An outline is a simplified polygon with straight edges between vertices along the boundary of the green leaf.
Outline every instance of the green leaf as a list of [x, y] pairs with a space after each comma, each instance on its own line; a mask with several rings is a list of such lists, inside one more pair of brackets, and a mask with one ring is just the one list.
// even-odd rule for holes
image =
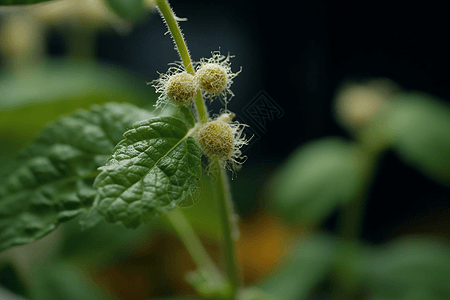
[[294, 247], [295, 251], [291, 257], [272, 275], [268, 277], [258, 285], [262, 291], [266, 292], [274, 297], [274, 299], [293, 300], [307, 299], [312, 289], [331, 271], [333, 266], [335, 241], [330, 236], [322, 235], [313, 235], [299, 242]]
[[58, 300], [62, 299], [69, 300], [94, 300], [113, 299], [104, 291], [94, 284], [92, 279], [88, 280], [89, 276], [87, 272], [80, 273], [80, 270], [62, 261], [58, 261], [48, 265], [44, 265], [38, 268], [36, 276], [34, 278], [33, 285], [30, 291], [30, 300]]
[[351, 199], [355, 194], [359, 185], [358, 172], [358, 165], [355, 159], [355, 151], [351, 145], [344, 140], [336, 138], [327, 138], [312, 142], [302, 147], [288, 159], [271, 186], [273, 194], [273, 206], [285, 217], [293, 221], [309, 223], [318, 222], [330, 214], [337, 205], [342, 204]]
[[196, 189], [196, 184], [201, 174], [201, 152], [194, 138], [190, 136], [188, 128], [183, 121], [172, 117], [157, 117], [152, 119], [136, 123], [131, 130], [125, 132], [124, 139], [116, 146], [111, 157], [101, 169], [102, 171], [96, 179], [94, 185], [98, 190], [98, 196], [94, 204], [108, 222], [122, 222], [125, 227], [136, 228], [143, 222], [147, 222], [154, 217], [174, 208], [184, 201], [186, 197]]
[[395, 104], [387, 122], [387, 126], [392, 137], [394, 149], [402, 160], [418, 169], [431, 178], [445, 185], [450, 186], [450, 107], [426, 95], [414, 94], [401, 94]]
[[116, 14], [125, 19], [131, 20], [139, 17], [143, 14], [144, 10], [144, 1], [142, 0], [104, 0], [111, 9], [113, 9]]
[[449, 245], [437, 240], [429, 238], [417, 238], [404, 238], [387, 247], [376, 249], [368, 249], [365, 256], [362, 261], [361, 270], [361, 275], [364, 283], [371, 293], [370, 299], [378, 300], [385, 299], [393, 299], [416, 300], [423, 299], [438, 300], [450, 299], [450, 286], [448, 281], [450, 277], [450, 250]]
[[98, 173], [97, 168], [107, 160], [115, 144], [121, 140], [123, 132], [131, 127], [135, 121], [152, 117], [152, 113], [128, 104], [107, 104], [103, 106], [95, 106], [89, 111], [79, 111], [72, 115], [64, 117], [49, 125], [26, 147], [18, 158], [13, 164], [15, 168], [0, 185], [0, 251], [16, 245], [28, 243], [38, 239], [53, 231], [59, 223], [69, 220], [81, 213], [91, 206], [97, 192], [92, 186], [95, 177]]

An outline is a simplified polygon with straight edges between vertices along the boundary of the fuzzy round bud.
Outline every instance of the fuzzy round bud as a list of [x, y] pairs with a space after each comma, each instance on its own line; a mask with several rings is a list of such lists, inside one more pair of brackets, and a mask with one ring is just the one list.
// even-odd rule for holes
[[233, 145], [234, 135], [233, 130], [230, 125], [220, 120], [217, 120], [206, 124], [200, 128], [197, 134], [198, 141], [201, 147], [207, 155], [211, 157], [215, 157], [221, 159], [227, 159], [232, 156], [233, 150]]
[[227, 167], [230, 171], [235, 171], [238, 167], [244, 163], [247, 157], [242, 155], [241, 149], [244, 145], [248, 145], [249, 140], [248, 140], [243, 132], [245, 127], [249, 125], [241, 124], [236, 121], [232, 121], [235, 115], [226, 111], [214, 120], [200, 126], [196, 133], [196, 138], [204, 153], [211, 158], [217, 158], [221, 163], [223, 167]]
[[160, 78], [152, 82], [155, 88], [157, 93], [161, 93], [156, 104], [157, 107], [162, 107], [167, 104], [171, 104], [177, 106], [188, 106], [197, 95], [197, 87], [194, 75], [192, 75], [183, 70], [180, 66], [176, 65], [177, 66], [169, 68], [168, 72], [163, 74], [160, 73]]
[[227, 71], [221, 66], [217, 64], [212, 63], [208, 63], [199, 68], [196, 74], [196, 78], [199, 88], [211, 94], [219, 93], [227, 88]]
[[212, 57], [208, 58], [201, 58], [199, 62], [195, 64], [196, 72], [195, 76], [197, 87], [203, 92], [203, 96], [212, 100], [216, 97], [226, 106], [229, 101], [234, 95], [230, 88], [233, 82], [233, 80], [241, 71], [233, 73], [231, 69], [231, 64], [230, 59], [234, 56], [226, 55], [228, 56], [221, 55], [219, 50], [212, 52]]
[[166, 91], [168, 99], [177, 105], [188, 105], [194, 99], [196, 95], [196, 91], [194, 79], [193, 75], [184, 72], [180, 73], [171, 76], [167, 84]]

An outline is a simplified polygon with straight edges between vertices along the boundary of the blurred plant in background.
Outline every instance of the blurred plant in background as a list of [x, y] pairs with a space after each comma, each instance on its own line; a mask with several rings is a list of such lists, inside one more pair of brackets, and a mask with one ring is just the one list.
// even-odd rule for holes
[[[21, 146], [38, 132], [45, 124], [59, 116], [71, 112], [77, 108], [87, 108], [94, 104], [100, 104], [106, 102], [129, 102], [141, 105], [151, 105], [147, 99], [153, 96], [146, 88], [137, 83], [131, 74], [112, 66], [98, 63], [94, 58], [96, 33], [102, 30], [115, 30], [123, 34], [131, 30], [132, 21], [120, 17], [109, 9], [102, 1], [59, 1], [33, 5], [29, 7], [2, 7], [3, 12], [1, 34], [2, 69], [0, 82], [2, 94], [0, 105], [0, 132], [5, 141], [2, 153], [12, 153], [13, 149], [7, 148]], [[46, 56], [45, 41], [46, 33], [50, 28], [61, 31], [65, 39], [67, 54], [65, 58], [55, 59]], [[152, 9], [152, 4], [148, 2], [146, 8]], [[136, 13], [125, 14], [135, 17]], [[141, 9], [139, 16], [143, 18]]]
[[[264, 213], [251, 220], [242, 220], [239, 251], [247, 285], [254, 285], [239, 294], [242, 299], [450, 299], [450, 248], [446, 242], [426, 237], [403, 238], [385, 245], [375, 246], [363, 242], [360, 237], [364, 208], [383, 156], [388, 151], [393, 151], [403, 161], [444, 186], [450, 186], [450, 107], [428, 95], [404, 91], [389, 79], [375, 79], [362, 82], [351, 81], [343, 83], [334, 100], [335, 119], [354, 138], [328, 137], [300, 146], [278, 171], [264, 192], [270, 214]], [[135, 24], [153, 16], [156, 4], [152, 1], [123, 1], [119, 0], [75, 1], [63, 0], [25, 6], [1, 6], [0, 50], [2, 54], [0, 80], [0, 178], [4, 180], [16, 167], [21, 158], [15, 154], [45, 126], [62, 116], [106, 102], [130, 103], [144, 109], [152, 109], [158, 96], [143, 83], [143, 79], [111, 65], [101, 64], [95, 60], [95, 37], [100, 30], [113, 30], [121, 35], [130, 32]], [[170, 219], [177, 216], [169, 214], [135, 231], [102, 222], [95, 227], [81, 231], [77, 221], [66, 222], [50, 234], [35, 242], [3, 251], [0, 255], [0, 284], [8, 288], [0, 290], [0, 299], [144, 299], [166, 295], [172, 297], [194, 294], [194, 289], [185, 281], [184, 272], [196, 268], [175, 236]], [[213, 200], [213, 184], [203, 175], [198, 185], [201, 192], [195, 206], [183, 211], [215, 260], [221, 259], [217, 234], [220, 226]], [[92, 110], [89, 116], [112, 126], [128, 128], [134, 123], [132, 116], [154, 117], [155, 113], [123, 107], [103, 106], [115, 116], [129, 116], [128, 124], [121, 124], [115, 119], [100, 120], [100, 108]], [[62, 31], [68, 51], [65, 58], [51, 58], [47, 56], [45, 46], [46, 32], [50, 27]], [[337, 235], [325, 234], [317, 228], [328, 217], [337, 211], [339, 218]], [[56, 124], [55, 128], [73, 124], [88, 116], [79, 111]], [[93, 178], [76, 182], [82, 196], [89, 200]], [[8, 234], [11, 223], [6, 210], [0, 210], [0, 229]], [[207, 281], [199, 273], [190, 273], [186, 278], [198, 288]], [[71, 207], [70, 198], [65, 204], [77, 215], [84, 207]], [[179, 113], [169, 107], [158, 115], [173, 115]], [[108, 152], [97, 157], [101, 166], [108, 156]], [[18, 2], [0, 0], [0, 4], [23, 4]], [[70, 219], [72, 215], [60, 215], [61, 220]], [[202, 299], [197, 296], [182, 299]], [[17, 294], [9, 296], [7, 290]], [[68, 155], [77, 155], [65, 150]]]
[[266, 288], [287, 299], [306, 299], [316, 287], [322, 287], [316, 293], [335, 299], [447, 299], [450, 295], [448, 280], [450, 276], [450, 254], [448, 242], [436, 238], [424, 237], [404, 238], [394, 243], [376, 247], [363, 243], [360, 238], [365, 204], [370, 196], [370, 190], [383, 154], [388, 151], [394, 151], [400, 159], [444, 186], [450, 186], [450, 108], [445, 104], [427, 95], [415, 92], [406, 92], [388, 79], [373, 79], [360, 82], [345, 82], [337, 92], [334, 101], [335, 120], [355, 139], [350, 141], [340, 137], [330, 137], [311, 142], [301, 147], [288, 159], [275, 177], [267, 190], [271, 205], [281, 216], [297, 224], [318, 225], [334, 212], [339, 211], [337, 236], [323, 236], [312, 232], [292, 256], [291, 264], [283, 271], [285, 277], [277, 276], [266, 284]]

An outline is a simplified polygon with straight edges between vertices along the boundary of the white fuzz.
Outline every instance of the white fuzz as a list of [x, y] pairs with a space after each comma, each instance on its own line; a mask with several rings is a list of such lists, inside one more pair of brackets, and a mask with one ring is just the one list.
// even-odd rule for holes
[[152, 82], [152, 86], [156, 88], [156, 92], [160, 94], [156, 103], [155, 107], [163, 107], [167, 104], [171, 104], [177, 106], [186, 106], [190, 104], [195, 97], [197, 92], [197, 88], [194, 76], [186, 72], [182, 67], [174, 63], [175, 67], [170, 67], [166, 73], [159, 73], [160, 77]]
[[214, 97], [218, 97], [225, 106], [234, 95], [230, 88], [233, 80], [242, 70], [235, 73], [231, 72], [231, 65], [230, 58], [235, 57], [229, 55], [225, 56], [220, 53], [220, 51], [214, 51], [211, 58], [202, 58], [196, 65], [196, 81], [198, 88], [203, 91], [203, 96], [210, 99], [212, 101]]
[[196, 134], [198, 142], [205, 154], [212, 158], [217, 158], [222, 163], [222, 167], [226, 167], [232, 171], [236, 170], [236, 165], [241, 165], [246, 161], [247, 157], [242, 155], [241, 148], [249, 143], [243, 131], [246, 125], [232, 120], [235, 115], [232, 113], [223, 113], [214, 120], [204, 124], [202, 124]]

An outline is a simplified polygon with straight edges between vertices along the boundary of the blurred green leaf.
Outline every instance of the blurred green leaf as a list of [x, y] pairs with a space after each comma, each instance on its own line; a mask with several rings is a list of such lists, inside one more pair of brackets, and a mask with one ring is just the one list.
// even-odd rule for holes
[[276, 210], [280, 211], [285, 218], [298, 222], [313, 223], [318, 222], [329, 215], [337, 205], [345, 203], [355, 195], [359, 184], [357, 160], [355, 158], [355, 150], [346, 140], [335, 138], [328, 138], [312, 142], [302, 147], [289, 158], [274, 181], [273, 186], [273, 204]]
[[362, 277], [371, 294], [370, 299], [379, 300], [383, 299], [402, 300], [417, 300], [421, 299], [434, 300], [439, 300], [450, 299], [450, 250], [449, 245], [430, 238], [426, 239], [414, 238], [405, 238], [398, 241], [394, 244], [380, 249], [369, 249], [364, 257], [361, 271]]
[[44, 2], [53, 1], [51, 0], [0, 0], [0, 6], [7, 5], [13, 5], [34, 4]]
[[119, 68], [97, 63], [83, 63], [57, 59], [48, 61], [34, 73], [26, 77], [19, 77], [8, 74], [0, 74], [0, 135], [2, 139], [2, 147], [9, 145], [13, 150], [24, 145], [29, 140], [48, 123], [65, 114], [71, 113], [75, 110], [81, 108], [87, 109], [94, 104], [101, 104], [107, 102], [127, 102], [143, 107], [151, 107], [155, 104], [157, 96], [152, 88], [148, 87], [143, 79], [132, 75]]
[[335, 251], [334, 252], [335, 241], [331, 237], [324, 235], [311, 235], [294, 246], [294, 252], [291, 258], [286, 261], [274, 274], [266, 279], [258, 285], [262, 290], [277, 299], [290, 300], [296, 300], [307, 299], [311, 291], [331, 270], [333, 266]]
[[103, 164], [109, 156], [115, 144], [121, 140], [123, 132], [130, 128], [135, 121], [153, 117], [152, 113], [138, 108], [130, 104], [117, 104], [111, 103], [103, 106], [95, 106], [89, 111], [81, 110], [72, 115], [64, 117], [49, 125], [25, 148], [14, 163], [15, 167], [13, 172], [0, 184], [0, 251], [16, 245], [28, 243], [41, 238], [55, 229], [59, 223], [67, 221], [78, 215], [91, 205], [97, 192], [92, 186], [95, 177], [98, 173], [97, 168]]
[[133, 128], [124, 133], [125, 138], [114, 148], [113, 153], [104, 166], [100, 168], [101, 172], [95, 180], [94, 185], [98, 192], [94, 207], [105, 217], [108, 222], [121, 222], [128, 228], [135, 228], [157, 216], [161, 215], [182, 203], [196, 188], [197, 182], [201, 175], [201, 151], [196, 141], [190, 134], [189, 129], [182, 120], [167, 116], [154, 118], [136, 123]]
[[121, 257], [121, 254], [128, 255], [134, 250], [136, 246], [141, 245], [147, 240], [150, 240], [153, 232], [157, 232], [159, 228], [156, 223], [155, 225], [143, 227], [139, 230], [128, 230], [119, 224], [111, 224], [106, 222], [102, 216], [102, 221], [95, 227], [84, 230], [81, 230], [77, 220], [65, 223], [63, 229], [63, 239], [60, 249], [60, 253], [62, 257], [84, 267], [89, 266], [96, 268], [106, 264], [110, 264], [115, 259]]
[[417, 168], [426, 175], [450, 187], [450, 107], [426, 95], [414, 94], [401, 94], [395, 103], [391, 113], [387, 121], [387, 126], [392, 137], [394, 148], [401, 159]]
[[92, 279], [86, 278], [88, 274], [68, 264], [59, 261], [42, 267], [36, 272], [38, 272], [34, 277], [34, 283], [30, 291], [30, 300], [81, 300], [102, 300], [113, 299], [98, 287], [95, 284]]
[[144, 11], [144, 0], [104, 0], [106, 3], [116, 14], [125, 19], [132, 20], [137, 18], [143, 15]]

